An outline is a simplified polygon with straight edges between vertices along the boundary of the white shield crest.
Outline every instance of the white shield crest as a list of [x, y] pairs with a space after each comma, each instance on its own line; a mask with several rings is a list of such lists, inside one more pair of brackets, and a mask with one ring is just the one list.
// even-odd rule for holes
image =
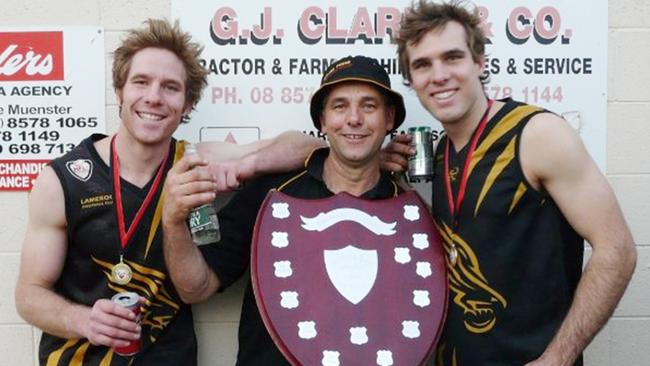
[[332, 284], [343, 297], [355, 305], [362, 301], [368, 295], [374, 284], [377, 276], [378, 266], [378, 255], [376, 250], [365, 250], [357, 248], [351, 244], [341, 249], [324, 251], [324, 260], [326, 269], [329, 279]]
[[78, 159], [73, 161], [69, 161], [65, 164], [67, 169], [71, 174], [73, 176], [79, 180], [86, 182], [92, 176], [93, 166], [92, 161], [85, 159]]

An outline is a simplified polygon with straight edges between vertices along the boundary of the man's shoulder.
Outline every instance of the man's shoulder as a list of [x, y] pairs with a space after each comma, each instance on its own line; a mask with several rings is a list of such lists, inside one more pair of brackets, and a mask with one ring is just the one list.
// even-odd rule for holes
[[98, 177], [104, 176], [104, 164], [96, 147], [98, 141], [107, 137], [101, 134], [94, 134], [84, 139], [70, 151], [61, 156], [54, 159], [48, 163], [48, 166], [65, 189], [67, 193], [78, 193], [81, 188], [87, 185], [87, 182], [92, 181], [97, 182]]
[[90, 150], [95, 143], [107, 137], [106, 135], [100, 134], [93, 134], [88, 136], [82, 140], [73, 148], [69, 151], [62, 155], [52, 160], [53, 163], [59, 163], [68, 161], [76, 159], [82, 156], [90, 156]]
[[578, 133], [560, 116], [551, 112], [535, 114], [526, 125], [521, 135], [520, 159], [522, 167], [527, 178], [537, 187], [545, 180], [559, 172], [562, 166], [567, 166], [571, 169], [581, 169], [574, 164], [575, 158], [584, 155], [586, 151]]
[[532, 136], [542, 138], [546, 138], [550, 139], [557, 135], [568, 134], [573, 134], [575, 132], [566, 121], [560, 116], [553, 112], [540, 108], [540, 111], [531, 116], [529, 121], [525, 127], [528, 132], [527, 133]]
[[[267, 190], [276, 189], [281, 190], [290, 185], [295, 185], [316, 184], [314, 183], [322, 179], [322, 174], [324, 162], [329, 153], [329, 147], [321, 147], [313, 150], [305, 160], [304, 166], [302, 168], [287, 172], [267, 174], [258, 178], [258, 185], [263, 187]], [[305, 179], [308, 177], [311, 177], [315, 179]]]
[[515, 124], [519, 125], [520, 131], [524, 131], [529, 136], [539, 137], [543, 139], [552, 138], [555, 133], [564, 133], [563, 126], [568, 124], [560, 115], [541, 106], [526, 103], [509, 98], [506, 99], [498, 100], [501, 104], [498, 112], [500, 123]]
[[266, 174], [253, 179], [249, 182], [245, 184], [245, 191], [267, 191], [281, 189], [284, 185], [297, 180], [306, 173], [306, 168], [301, 169], [295, 170], [288, 172]]
[[244, 183], [243, 187], [238, 191], [234, 195], [224, 209], [228, 211], [247, 212], [256, 212], [266, 196], [271, 191], [280, 189], [286, 183], [292, 181], [292, 178], [300, 176], [303, 171], [297, 170], [291, 172], [266, 174], [254, 178]]
[[548, 110], [541, 106], [524, 102], [510, 98], [503, 99], [495, 100], [495, 107], [498, 106], [498, 109], [496, 113], [501, 115], [501, 118], [508, 116], [517, 118], [523, 120], [529, 119], [539, 114], [554, 114], [552, 111]]

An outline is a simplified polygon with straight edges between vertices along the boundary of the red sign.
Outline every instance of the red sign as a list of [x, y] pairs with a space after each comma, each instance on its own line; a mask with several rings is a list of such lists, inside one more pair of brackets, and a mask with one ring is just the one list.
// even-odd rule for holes
[[50, 80], [64, 80], [64, 65], [63, 32], [56, 32], [0, 32], [0, 81], [27, 81]]
[[36, 178], [45, 165], [50, 161], [48, 160], [0, 160], [0, 191], [28, 191], [32, 189], [33, 183]]
[[251, 277], [260, 314], [275, 343], [292, 365], [344, 365], [420, 365], [429, 357], [439, 336], [447, 305], [447, 285], [445, 259], [440, 238], [429, 212], [417, 193], [411, 191], [390, 199], [373, 201], [360, 199], [344, 193], [326, 199], [306, 200], [291, 197], [276, 191], [269, 193], [263, 204], [256, 223], [252, 247]]

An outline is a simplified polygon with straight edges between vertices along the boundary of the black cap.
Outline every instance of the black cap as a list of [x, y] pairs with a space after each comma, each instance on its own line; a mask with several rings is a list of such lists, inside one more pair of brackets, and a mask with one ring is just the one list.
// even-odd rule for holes
[[311, 117], [314, 125], [319, 131], [321, 127], [320, 122], [321, 113], [323, 106], [323, 100], [332, 85], [347, 81], [356, 81], [369, 83], [382, 92], [391, 99], [395, 109], [395, 119], [393, 128], [390, 132], [395, 130], [403, 123], [406, 113], [403, 98], [401, 94], [391, 89], [391, 85], [389, 77], [385, 70], [376, 59], [363, 56], [349, 56], [338, 60], [329, 66], [322, 77], [320, 87], [313, 95], [311, 99], [310, 110]]

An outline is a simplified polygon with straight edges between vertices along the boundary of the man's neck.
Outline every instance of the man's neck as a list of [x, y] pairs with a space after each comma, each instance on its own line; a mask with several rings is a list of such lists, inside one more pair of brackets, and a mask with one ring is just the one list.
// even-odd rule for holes
[[460, 120], [447, 123], [442, 123], [446, 133], [453, 144], [456, 151], [462, 150], [470, 140], [474, 132], [478, 126], [488, 106], [487, 99], [480, 97], [476, 102]]
[[150, 145], [144, 145], [133, 141], [128, 134], [120, 131], [115, 135], [115, 152], [119, 160], [119, 165], [120, 169], [119, 173], [121, 178], [139, 187], [144, 187], [152, 178], [156, 173], [169, 146], [169, 142], [164, 144]]
[[346, 192], [355, 196], [360, 196], [374, 187], [380, 179], [380, 175], [379, 160], [374, 161], [361, 167], [351, 167], [343, 164], [330, 156], [325, 161], [323, 169], [323, 178], [329, 190], [335, 193]]

